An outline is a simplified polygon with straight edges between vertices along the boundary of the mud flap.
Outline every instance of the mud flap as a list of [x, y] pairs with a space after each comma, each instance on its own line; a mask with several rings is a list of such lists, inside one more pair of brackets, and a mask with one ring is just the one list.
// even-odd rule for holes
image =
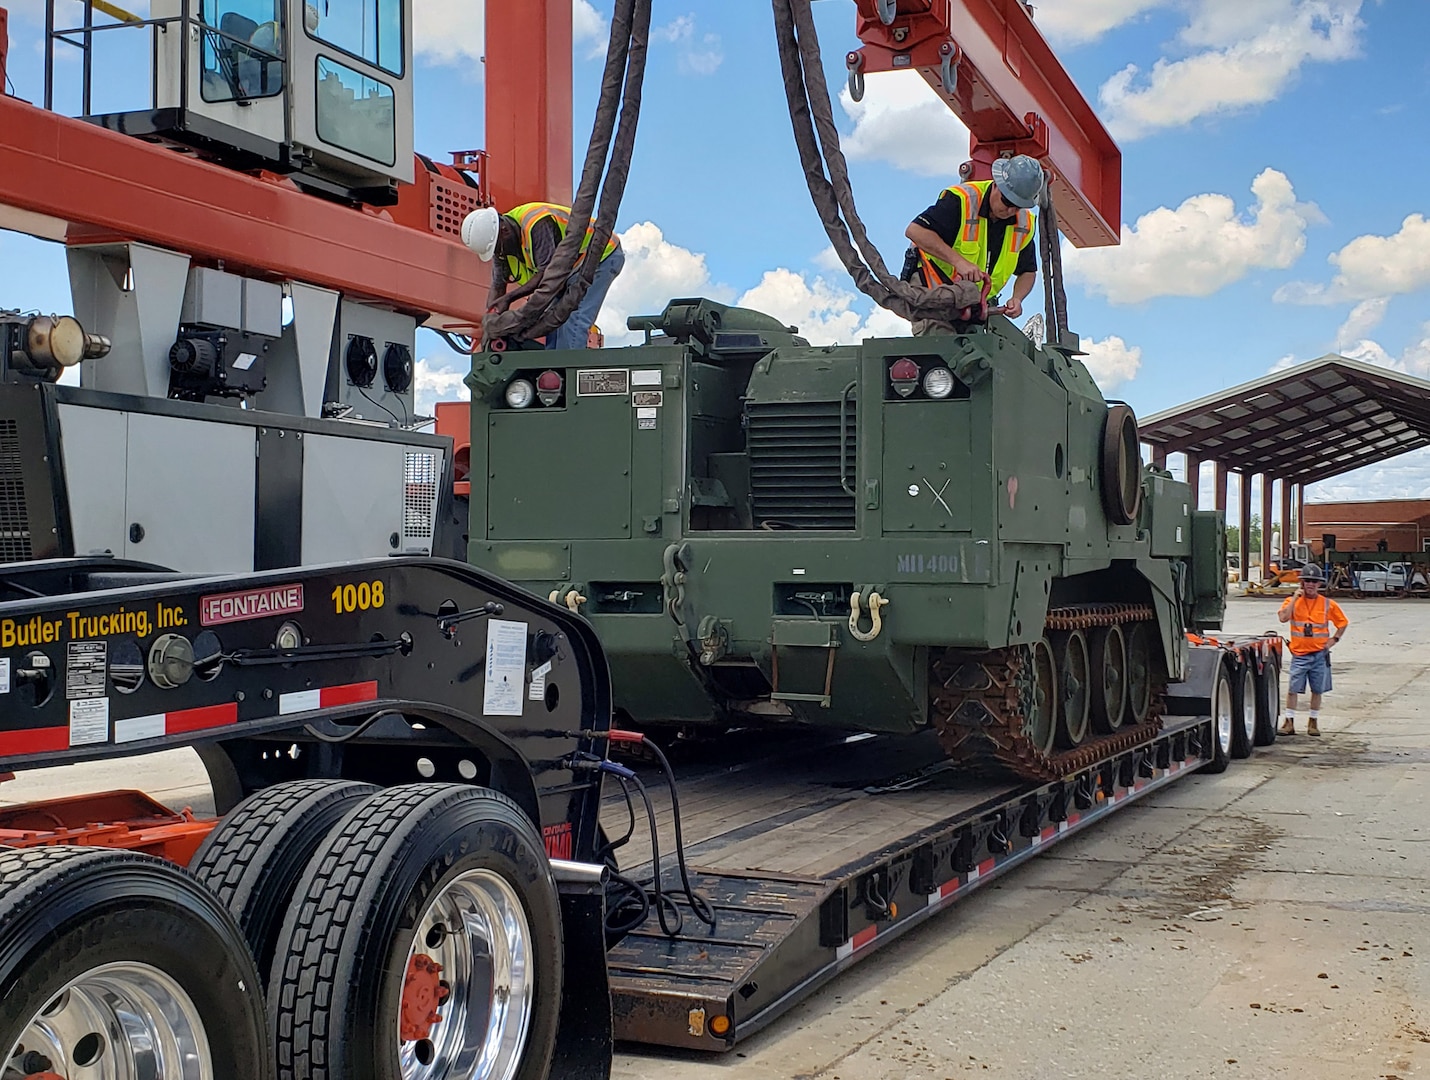
[[608, 1080], [611, 1074], [613, 1049], [613, 1023], [606, 961], [604, 926], [605, 920], [604, 885], [564, 882], [559, 884], [564, 951], [564, 974], [560, 1020], [549, 1076], [563, 1080]]

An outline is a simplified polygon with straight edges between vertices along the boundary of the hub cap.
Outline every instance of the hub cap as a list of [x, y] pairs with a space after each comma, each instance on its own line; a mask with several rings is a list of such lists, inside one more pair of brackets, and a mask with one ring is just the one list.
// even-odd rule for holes
[[73, 980], [46, 1004], [32, 1019], [5, 1059], [3, 1076], [47, 1075], [67, 1080], [212, 1080], [214, 1075], [208, 1043], [197, 1007], [175, 980], [158, 969], [141, 963], [118, 963], [98, 967]]
[[532, 1011], [534, 979], [531, 933], [521, 901], [506, 880], [490, 870], [471, 870], [450, 881], [434, 896], [420, 919], [403, 972], [403, 986], [398, 1024], [400, 1069], [403, 1080], [511, 1080], [522, 1063]]
[[1228, 679], [1222, 678], [1217, 681], [1217, 695], [1215, 704], [1216, 734], [1222, 756], [1228, 756], [1231, 752], [1233, 716], [1231, 688]]

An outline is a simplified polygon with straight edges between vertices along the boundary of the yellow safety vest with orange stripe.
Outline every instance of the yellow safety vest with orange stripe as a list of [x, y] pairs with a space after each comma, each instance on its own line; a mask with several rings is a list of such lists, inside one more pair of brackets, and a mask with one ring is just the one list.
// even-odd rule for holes
[[[992, 180], [967, 182], [947, 188], [942, 194], [953, 193], [960, 198], [963, 208], [962, 222], [956, 242], [951, 245], [957, 253], [980, 269], [988, 268], [988, 250], [989, 222], [981, 216], [980, 210]], [[1029, 210], [1019, 209], [1014, 223], [1004, 230], [1002, 247], [991, 271], [990, 299], [996, 298], [1015, 271], [1020, 253], [1032, 241], [1035, 219]], [[920, 250], [926, 283], [930, 285], [952, 281], [956, 275], [952, 265]]]
[[[557, 204], [535, 202], [516, 207], [505, 215], [520, 228], [521, 244], [520, 254], [506, 257], [511, 280], [518, 285], [526, 283], [536, 274], [537, 270], [533, 239], [533, 230], [536, 224], [546, 218], [551, 218], [556, 224], [562, 239], [566, 236], [569, 226], [571, 209]], [[608, 242], [602, 255], [603, 260], [616, 250], [617, 242], [614, 234]], [[583, 258], [594, 233], [594, 227], [589, 227], [582, 244], [581, 253]]]
[[1315, 612], [1309, 605], [1313, 603], [1309, 598], [1291, 599], [1292, 611], [1290, 648], [1294, 655], [1305, 655], [1321, 651], [1326, 647], [1331, 635], [1331, 602], [1328, 597], [1320, 596], [1321, 608], [1319, 622], [1315, 617]]

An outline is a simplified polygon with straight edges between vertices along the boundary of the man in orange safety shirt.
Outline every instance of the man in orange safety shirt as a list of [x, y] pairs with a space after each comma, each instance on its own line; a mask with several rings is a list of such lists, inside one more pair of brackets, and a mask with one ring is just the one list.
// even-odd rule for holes
[[1320, 567], [1312, 564], [1304, 567], [1300, 574], [1301, 587], [1296, 594], [1283, 602], [1278, 614], [1280, 622], [1291, 624], [1291, 651], [1293, 655], [1284, 722], [1279, 729], [1280, 735], [1294, 735], [1298, 694], [1309, 687], [1311, 692], [1308, 728], [1308, 735], [1319, 736], [1318, 719], [1323, 696], [1332, 689], [1330, 654], [1332, 648], [1343, 636], [1348, 620], [1340, 606], [1320, 593], [1325, 577]]

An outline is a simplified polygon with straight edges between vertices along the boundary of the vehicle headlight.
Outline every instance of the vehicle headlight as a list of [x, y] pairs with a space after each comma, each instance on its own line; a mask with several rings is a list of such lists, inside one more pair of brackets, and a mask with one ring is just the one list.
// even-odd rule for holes
[[955, 379], [951, 371], [944, 367], [936, 367], [929, 370], [924, 376], [922, 385], [925, 393], [931, 399], [945, 399], [954, 391]]
[[514, 409], [524, 409], [532, 403], [535, 395], [535, 388], [529, 380], [522, 378], [518, 378], [509, 383], [505, 391], [505, 400], [508, 406]]

